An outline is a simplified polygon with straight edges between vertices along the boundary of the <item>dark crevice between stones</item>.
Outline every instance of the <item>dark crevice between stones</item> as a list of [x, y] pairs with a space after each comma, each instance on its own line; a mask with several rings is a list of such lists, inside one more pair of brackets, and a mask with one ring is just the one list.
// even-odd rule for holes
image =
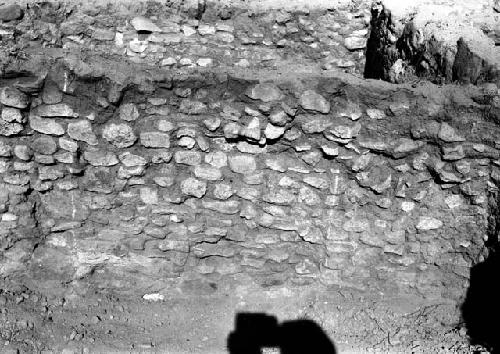
[[500, 222], [500, 193], [496, 192], [491, 194], [489, 202], [490, 206], [490, 213], [488, 223], [488, 230], [487, 239], [485, 243], [488, 253], [486, 260], [482, 261], [471, 268], [470, 277], [470, 283], [465, 300], [461, 308], [462, 313], [462, 317], [472, 344], [478, 344], [486, 346], [493, 353], [500, 353], [500, 291], [498, 287], [499, 274], [500, 270], [500, 246], [499, 242]]

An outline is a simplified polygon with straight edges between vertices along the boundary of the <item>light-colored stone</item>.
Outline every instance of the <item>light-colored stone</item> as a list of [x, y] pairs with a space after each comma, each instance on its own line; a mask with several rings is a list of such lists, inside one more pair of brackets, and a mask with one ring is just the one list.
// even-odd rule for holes
[[260, 100], [264, 102], [270, 102], [280, 100], [283, 96], [281, 91], [276, 85], [269, 83], [260, 83], [248, 90], [246, 94], [252, 99], [256, 100]]
[[250, 155], [245, 155], [234, 155], [229, 157], [229, 166], [232, 171], [236, 173], [247, 174], [251, 173], [255, 171], [257, 167], [256, 161], [254, 157]]
[[440, 220], [433, 217], [427, 216], [421, 216], [418, 221], [417, 225], [416, 226], [417, 230], [421, 231], [425, 231], [438, 229], [442, 227], [444, 223]]
[[194, 173], [196, 177], [202, 179], [207, 180], [214, 181], [222, 179], [222, 174], [219, 168], [213, 166], [208, 164], [201, 164], [203, 165], [199, 165], [194, 168]]
[[145, 187], [140, 189], [140, 198], [142, 202], [149, 205], [154, 204], [158, 204], [158, 194], [156, 189], [154, 189]]
[[122, 104], [119, 109], [119, 118], [125, 121], [134, 121], [138, 119], [139, 117], [139, 112], [137, 106], [133, 103], [125, 103], [127, 104]]
[[64, 134], [65, 130], [63, 126], [56, 121], [52, 119], [46, 118], [42, 118], [35, 115], [30, 115], [29, 121], [30, 127], [34, 130], [44, 134], [53, 135], [59, 136]]
[[240, 202], [231, 200], [232, 201], [220, 201], [210, 200], [206, 198], [202, 200], [202, 206], [207, 209], [211, 210], [216, 211], [223, 214], [235, 214], [239, 212], [240, 210]]
[[115, 154], [111, 152], [93, 148], [94, 149], [89, 149], [84, 152], [83, 157], [93, 166], [113, 166], [118, 164], [119, 162]]
[[143, 166], [147, 164], [147, 160], [143, 157], [138, 155], [133, 154], [129, 152], [125, 152], [121, 154], [120, 153], [119, 158], [122, 164], [127, 167]]
[[195, 178], [190, 177], [182, 181], [180, 187], [181, 185], [181, 190], [183, 194], [196, 197], [196, 198], [200, 198], [204, 196], [206, 192], [207, 187], [207, 183], [204, 181], [199, 180]]
[[174, 157], [175, 162], [179, 164], [194, 166], [201, 164], [202, 158], [202, 154], [196, 151], [186, 151], [182, 150], [184, 151], [179, 151], [175, 152]]
[[276, 126], [272, 124], [268, 123], [266, 127], [264, 132], [266, 139], [273, 140], [279, 139], [283, 136], [285, 132], [285, 128], [281, 126]]
[[125, 148], [133, 145], [137, 139], [137, 137], [132, 128], [128, 124], [124, 123], [111, 123], [105, 127], [102, 133], [103, 138], [113, 145], [118, 148]]
[[42, 105], [37, 107], [35, 112], [38, 116], [45, 117], [52, 117], [73, 118], [78, 117], [78, 114], [68, 105], [64, 103], [57, 103], [59, 104], [47, 105]]
[[23, 123], [23, 117], [21, 112], [19, 109], [11, 107], [3, 107], [1, 113], [1, 119], [5, 121], [10, 123], [12, 122]]
[[353, 37], [348, 37], [344, 40], [344, 44], [347, 49], [351, 51], [363, 49], [365, 48], [367, 43], [367, 39], [362, 37], [358, 37], [352, 36]]
[[257, 117], [253, 117], [245, 127], [240, 131], [240, 135], [247, 138], [248, 139], [256, 141], [259, 141], [261, 136], [260, 127], [260, 122], [258, 118]]
[[68, 124], [68, 135], [73, 139], [79, 141], [83, 141], [90, 145], [97, 145], [98, 143], [97, 136], [93, 132], [91, 123], [87, 120], [78, 120], [80, 121], [73, 122]]
[[233, 194], [232, 186], [226, 183], [217, 183], [219, 184], [215, 184], [213, 193], [215, 198], [222, 200], [226, 200], [232, 196]]
[[140, 133], [140, 141], [143, 146], [153, 148], [169, 148], [170, 146], [170, 138], [169, 134], [160, 132], [144, 132]]
[[457, 133], [455, 129], [448, 124], [444, 122], [442, 122], [438, 133], [438, 137], [442, 140], [446, 142], [461, 142], [465, 141], [465, 138], [461, 136]]
[[217, 168], [221, 168], [227, 166], [227, 161], [228, 159], [226, 153], [225, 153], [221, 151], [217, 151], [215, 152], [211, 152], [205, 155], [205, 162]]
[[20, 109], [24, 109], [28, 107], [29, 101], [28, 97], [22, 92], [15, 88], [5, 87], [0, 90], [0, 103], [6, 106], [12, 107]]
[[454, 209], [459, 207], [463, 204], [462, 197], [459, 195], [454, 194], [445, 198], [445, 202], [447, 206], [451, 209]]
[[308, 90], [303, 92], [299, 100], [302, 107], [307, 110], [320, 112], [321, 113], [326, 114], [330, 112], [330, 104], [323, 96], [312, 90]]
[[138, 16], [133, 18], [130, 22], [136, 31], [141, 32], [160, 32], [161, 30], [160, 28], [149, 19], [142, 16]]
[[58, 141], [61, 148], [70, 152], [76, 152], [78, 149], [78, 143], [71, 139], [64, 137], [60, 137]]

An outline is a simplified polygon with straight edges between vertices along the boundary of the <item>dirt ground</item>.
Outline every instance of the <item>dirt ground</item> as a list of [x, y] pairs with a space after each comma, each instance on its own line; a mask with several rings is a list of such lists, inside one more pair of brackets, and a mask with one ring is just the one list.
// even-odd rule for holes
[[[238, 288], [235, 293], [211, 283], [203, 290], [198, 284], [177, 294], [163, 295], [163, 299], [149, 300], [127, 297], [87, 289], [87, 284], [79, 284], [79, 290], [62, 297], [47, 298], [20, 285], [4, 283], [0, 295], [1, 353], [221, 353], [227, 353], [226, 346], [228, 336], [234, 329], [236, 313], [260, 313], [275, 316], [280, 321], [300, 319], [308, 319], [316, 322], [330, 338], [339, 353], [488, 353], [468, 344], [465, 330], [458, 321], [460, 311], [453, 303], [433, 302], [422, 298], [411, 297], [394, 299], [388, 294], [363, 295], [355, 291], [337, 288], [328, 290], [311, 288], [307, 291], [284, 287], [266, 291], [249, 288]], [[312, 354], [315, 343], [308, 343]]]

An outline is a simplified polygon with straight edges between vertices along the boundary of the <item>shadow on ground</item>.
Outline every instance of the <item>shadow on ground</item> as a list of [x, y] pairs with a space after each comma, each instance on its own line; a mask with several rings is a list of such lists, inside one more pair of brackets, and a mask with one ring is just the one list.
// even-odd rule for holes
[[474, 266], [471, 271], [470, 286], [467, 292], [466, 300], [462, 306], [462, 315], [472, 344], [481, 344], [489, 348], [492, 353], [500, 353], [500, 289], [499, 285], [500, 277], [500, 254], [498, 250], [491, 253], [487, 260]]
[[279, 348], [281, 354], [304, 354], [308, 353], [325, 354], [336, 354], [335, 346], [318, 324], [311, 320], [304, 319], [292, 321], [286, 321], [279, 324], [276, 317], [268, 315], [264, 313], [240, 313], [236, 315], [234, 331], [229, 334], [227, 341], [227, 347], [230, 354], [260, 354], [264, 348]]

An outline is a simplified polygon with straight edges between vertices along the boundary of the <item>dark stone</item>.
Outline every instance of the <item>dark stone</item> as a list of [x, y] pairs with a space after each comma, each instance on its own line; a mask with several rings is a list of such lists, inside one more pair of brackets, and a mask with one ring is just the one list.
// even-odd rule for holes
[[23, 11], [19, 5], [15, 4], [14, 5], [0, 6], [0, 21], [4, 21], [5, 22], [9, 21], [18, 20], [22, 18], [23, 16]]

